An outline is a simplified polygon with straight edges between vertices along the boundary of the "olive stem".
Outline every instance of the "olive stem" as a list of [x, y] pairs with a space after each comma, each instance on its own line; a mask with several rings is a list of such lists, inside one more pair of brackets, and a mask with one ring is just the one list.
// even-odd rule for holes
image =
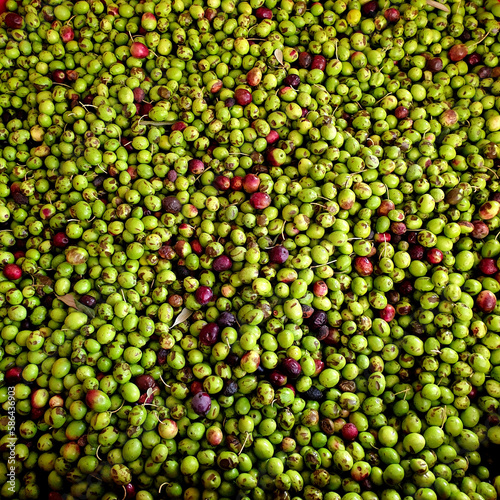
[[409, 390], [408, 386], [407, 388], [403, 389], [403, 390], [396, 393], [393, 395], [398, 395], [402, 393], [405, 393], [404, 400], [406, 400], [406, 397]]
[[[493, 27], [488, 30], [488, 31], [481, 39], [475, 42], [472, 43], [474, 43], [476, 47], [486, 39], [489, 35], [493, 29]], [[469, 47], [470, 48], [472, 45]]]
[[491, 171], [496, 178], [498, 179], [499, 177], [497, 173], [492, 169], [489, 167], [483, 167], [487, 170]]
[[119, 411], [124, 405], [124, 402], [126, 401], [122, 401], [122, 403], [119, 408], [118, 408], [115, 410], [110, 412], [110, 414], [113, 414]]
[[246, 432], [246, 434], [244, 442], [243, 441], [242, 446], [238, 454], [238, 456], [241, 455], [242, 452], [245, 447], [247, 441], [250, 434], [249, 432]]
[[159, 423], [165, 425], [165, 420], [161, 420], [157, 414], [156, 413], [152, 413], [156, 418]]
[[330, 261], [324, 264], [320, 264], [313, 266], [311, 266], [311, 269], [319, 267], [326, 265], [330, 265], [329, 264], [337, 262], [337, 258], [336, 260]]
[[390, 92], [388, 93], [383, 97], [377, 101], [376, 100], [376, 104], [378, 104], [380, 102], [386, 97], [393, 94], [391, 93], [393, 92]]
[[162, 377], [161, 373], [160, 376], [159, 374], [160, 379], [165, 386], [166, 387], [170, 389], [171, 387], [171, 385], [167, 384]]
[[161, 493], [161, 490], [164, 485], [165, 485], [171, 486], [171, 483], [169, 482], [165, 482], [161, 484], [158, 490], [158, 493]]

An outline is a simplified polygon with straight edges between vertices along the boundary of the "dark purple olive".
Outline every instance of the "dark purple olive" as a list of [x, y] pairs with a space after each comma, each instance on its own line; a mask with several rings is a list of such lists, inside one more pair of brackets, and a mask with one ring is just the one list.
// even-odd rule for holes
[[472, 53], [474, 54], [470, 54], [466, 59], [467, 64], [471, 66], [474, 66], [480, 63], [481, 61], [481, 56], [477, 53]]
[[149, 389], [155, 387], [156, 383], [154, 379], [151, 375], [145, 374], [141, 375], [140, 375], [135, 379], [135, 383], [141, 392], [145, 392]]
[[209, 323], [203, 327], [200, 332], [199, 336], [199, 340], [202, 345], [209, 346], [213, 346], [217, 343], [219, 332], [219, 326], [215, 323]]
[[420, 245], [412, 245], [408, 250], [408, 252], [412, 260], [422, 260], [424, 256], [424, 247]]
[[217, 272], [221, 272], [229, 270], [232, 266], [232, 262], [230, 258], [226, 255], [222, 255], [214, 259], [212, 266], [213, 271]]
[[182, 266], [178, 266], [177, 268], [176, 266], [176, 275], [179, 280], [182, 280], [190, 275], [190, 273], [188, 269], [186, 267]]
[[228, 379], [224, 381], [223, 389], [222, 390], [222, 394], [227, 397], [234, 395], [238, 390], [238, 386], [237, 382], [231, 379]]
[[99, 188], [103, 185], [103, 183], [106, 178], [106, 176], [102, 175], [98, 175], [92, 182], [94, 186], [94, 187]]
[[306, 69], [310, 67], [312, 63], [313, 58], [312, 57], [308, 52], [301, 52], [299, 55], [298, 61], [301, 68], [305, 68]]
[[8, 28], [13, 29], [19, 29], [22, 27], [23, 23], [23, 17], [17, 13], [11, 12], [5, 16], [4, 21], [5, 24]]
[[21, 329], [24, 330], [31, 330], [33, 326], [33, 324], [29, 318], [27, 318], [21, 322]]
[[414, 290], [412, 283], [408, 280], [403, 280], [400, 284], [399, 282], [398, 290], [401, 295], [405, 297], [410, 296], [413, 292], [413, 288]]
[[302, 317], [306, 319], [311, 317], [311, 316], [314, 312], [314, 308], [308, 305], [306, 305], [302, 304]]
[[178, 199], [174, 196], [166, 196], [162, 201], [162, 207], [165, 212], [175, 214], [179, 213], [182, 207], [182, 205]]
[[83, 295], [79, 300], [80, 303], [88, 307], [93, 308], [96, 306], [96, 300], [93, 296], [89, 295]]
[[234, 353], [230, 353], [226, 358], [225, 360], [228, 365], [232, 367], [235, 367], [239, 365], [239, 363], [240, 359], [238, 355]]
[[213, 298], [213, 293], [212, 289], [206, 286], [201, 286], [196, 290], [195, 295], [195, 297], [197, 302], [202, 305], [205, 305], [210, 302]]
[[207, 393], [203, 392], [199, 392], [193, 396], [191, 405], [194, 412], [202, 416], [206, 415], [210, 411], [211, 405], [211, 398]]
[[436, 73], [442, 71], [443, 67], [443, 62], [441, 58], [437, 57], [430, 59], [427, 63], [427, 69], [433, 73]]
[[233, 327], [236, 323], [236, 319], [234, 315], [232, 313], [228, 312], [222, 312], [218, 318], [217, 319], [217, 323], [220, 328]]
[[320, 327], [316, 333], [316, 338], [320, 341], [321, 341], [327, 338], [329, 334], [329, 327], [326, 325], [324, 325]]
[[416, 244], [418, 240], [417, 241], [418, 234], [416, 231], [412, 231], [407, 234], [407, 240], [409, 244]]
[[321, 390], [320, 390], [316, 387], [313, 386], [305, 392], [305, 399], [308, 400], [316, 401], [320, 401], [322, 400], [324, 396]]
[[160, 366], [166, 363], [168, 354], [170, 352], [166, 349], [160, 348], [157, 353], [157, 362]]
[[369, 18], [373, 18], [375, 17], [378, 10], [378, 2], [374, 0], [373, 0], [366, 3], [361, 7], [361, 11], [363, 15]]
[[492, 73], [492, 69], [486, 66], [482, 66], [478, 71], [477, 73], [480, 79], [485, 79], [490, 77]]
[[320, 328], [324, 325], [325, 325], [327, 320], [327, 316], [325, 312], [323, 311], [315, 311], [312, 315], [309, 320], [309, 325], [311, 329], [316, 330]]
[[274, 247], [270, 250], [269, 255], [270, 262], [278, 264], [283, 264], [287, 260], [289, 256], [289, 252], [285, 247], [281, 246], [278, 246]]
[[29, 201], [28, 197], [19, 192], [15, 192], [17, 193], [12, 194], [12, 197], [15, 202], [22, 205], [25, 205], [29, 203]]
[[288, 86], [290, 86], [296, 88], [300, 85], [301, 81], [299, 76], [294, 74], [289, 74], [284, 80], [284, 84]]
[[[471, 40], [471, 33], [468, 31], [464, 31], [460, 36], [460, 40], [463, 42], [467, 42], [467, 41]], [[454, 59], [450, 59], [453, 61], [454, 61]], [[466, 53], [465, 55], [467, 55]]]
[[296, 360], [292, 358], [285, 358], [282, 362], [282, 367], [286, 374], [291, 378], [295, 378], [299, 377], [302, 372], [302, 369], [300, 363]]
[[279, 387], [286, 385], [287, 381], [287, 376], [281, 372], [277, 370], [273, 370], [270, 375], [269, 379], [272, 385]]

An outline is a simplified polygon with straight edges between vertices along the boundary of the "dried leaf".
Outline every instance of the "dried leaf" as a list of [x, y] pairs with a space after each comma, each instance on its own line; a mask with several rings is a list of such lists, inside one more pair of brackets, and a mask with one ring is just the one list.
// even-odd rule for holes
[[70, 307], [77, 309], [77, 307], [76, 300], [72, 294], [66, 294], [62, 296], [57, 296], [57, 298]]
[[274, 55], [280, 64], [283, 65], [284, 61], [283, 55], [283, 51], [281, 49], [277, 49], [274, 51]]
[[173, 325], [172, 324], [172, 328], [182, 323], [188, 319], [188, 318], [195, 312], [186, 308], [183, 308], [183, 309], [177, 317]]
[[67, 305], [85, 314], [91, 318], [95, 318], [95, 311], [76, 300], [72, 294], [66, 294], [62, 296], [57, 296], [57, 298]]

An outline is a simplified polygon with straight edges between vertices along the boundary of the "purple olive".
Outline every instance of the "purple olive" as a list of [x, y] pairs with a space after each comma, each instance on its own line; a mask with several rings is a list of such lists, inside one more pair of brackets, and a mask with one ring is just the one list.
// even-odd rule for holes
[[236, 319], [234, 315], [232, 313], [228, 312], [222, 312], [218, 318], [217, 319], [217, 323], [220, 328], [231, 327], [233, 327], [236, 323]]
[[302, 369], [300, 363], [296, 360], [292, 358], [285, 358], [282, 363], [282, 367], [286, 374], [291, 378], [295, 378], [299, 377], [302, 372]]
[[204, 416], [210, 411], [212, 403], [210, 396], [204, 392], [199, 392], [192, 397], [192, 403], [191, 403], [193, 411], [199, 415]]
[[196, 290], [195, 295], [195, 297], [197, 302], [202, 305], [205, 305], [210, 302], [213, 298], [213, 293], [212, 289], [206, 286], [201, 286]]
[[209, 346], [213, 346], [217, 342], [219, 333], [219, 326], [215, 323], [209, 323], [203, 327], [200, 332], [199, 336], [199, 340], [202, 345]]
[[281, 246], [276, 246], [270, 250], [269, 255], [270, 262], [278, 264], [283, 264], [287, 260], [289, 256], [289, 252], [285, 247]]
[[309, 324], [311, 329], [316, 330], [320, 329], [322, 326], [326, 325], [327, 317], [326, 313], [323, 311], [315, 311], [312, 315], [309, 320]]
[[221, 272], [229, 270], [232, 266], [232, 262], [230, 258], [225, 255], [222, 255], [214, 259], [212, 267], [215, 272]]

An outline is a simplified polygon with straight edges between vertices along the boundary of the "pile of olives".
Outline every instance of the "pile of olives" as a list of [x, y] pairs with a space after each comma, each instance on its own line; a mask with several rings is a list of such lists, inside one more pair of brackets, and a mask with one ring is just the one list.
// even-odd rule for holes
[[500, 491], [500, 303], [500, 4], [495, 0], [248, 0], [6, 0], [0, 19], [0, 495], [1, 499], [95, 500], [496, 500]]

